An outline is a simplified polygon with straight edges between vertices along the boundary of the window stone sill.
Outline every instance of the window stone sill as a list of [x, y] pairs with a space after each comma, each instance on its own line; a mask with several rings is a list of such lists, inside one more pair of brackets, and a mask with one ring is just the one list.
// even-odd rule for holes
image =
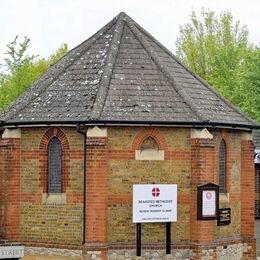
[[135, 153], [135, 160], [164, 160], [164, 152], [165, 151], [161, 150], [156, 151], [151, 149], [152, 150], [144, 150], [146, 151], [136, 150]]
[[222, 203], [229, 203], [229, 193], [220, 193], [219, 196], [219, 202]]
[[66, 204], [66, 194], [64, 193], [55, 193], [57, 194], [53, 193], [54, 194], [50, 193], [43, 193], [42, 196], [42, 203], [44, 204], [55, 205]]

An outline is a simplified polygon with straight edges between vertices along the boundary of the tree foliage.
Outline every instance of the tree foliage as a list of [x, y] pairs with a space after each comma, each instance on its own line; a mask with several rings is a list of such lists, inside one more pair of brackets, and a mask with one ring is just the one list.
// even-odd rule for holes
[[7, 45], [6, 57], [3, 65], [4, 71], [0, 73], [0, 111], [3, 110], [13, 101], [33, 82], [38, 78], [54, 63], [67, 53], [67, 44], [62, 44], [60, 48], [47, 59], [44, 58], [40, 59], [35, 55], [29, 55], [27, 54], [29, 46], [30, 40], [28, 37], [24, 37], [23, 42], [18, 42], [18, 36], [16, 36], [14, 40]]
[[260, 122], [260, 108], [259, 110], [260, 96], [259, 49], [252, 46], [248, 40], [248, 31], [246, 27], [240, 25], [239, 21], [234, 21], [230, 12], [223, 12], [218, 16], [213, 12], [202, 9], [201, 14], [203, 19], [199, 19], [193, 10], [191, 17], [191, 22], [180, 27], [180, 37], [176, 40], [177, 53], [177, 57], [201, 77], [207, 81], [232, 103], [240, 108], [244, 112], [259, 122]]

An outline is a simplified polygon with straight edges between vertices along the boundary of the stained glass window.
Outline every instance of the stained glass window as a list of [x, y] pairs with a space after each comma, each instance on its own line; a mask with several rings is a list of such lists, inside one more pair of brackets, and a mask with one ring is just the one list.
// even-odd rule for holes
[[222, 193], [226, 193], [226, 144], [223, 138], [220, 144], [219, 153], [219, 192]]
[[54, 137], [55, 138], [52, 138], [49, 144], [48, 153], [48, 193], [61, 193], [62, 191], [62, 148], [60, 140], [58, 138]]

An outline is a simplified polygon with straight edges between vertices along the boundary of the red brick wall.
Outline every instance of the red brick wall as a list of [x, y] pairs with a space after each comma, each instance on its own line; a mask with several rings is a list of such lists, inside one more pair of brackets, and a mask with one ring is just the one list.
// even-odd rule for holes
[[86, 217], [86, 242], [89, 243], [97, 242], [102, 243], [107, 242], [107, 201], [108, 197], [107, 192], [107, 182], [108, 178], [107, 174], [108, 170], [107, 159], [107, 149], [106, 145], [107, 141], [107, 138], [99, 138], [91, 137], [87, 139], [87, 184]]
[[[81, 245], [83, 240], [83, 217], [83, 139], [81, 135], [76, 132], [76, 128], [71, 128], [67, 127], [61, 128], [57, 127], [41, 128], [23, 128], [21, 131], [21, 162], [20, 169], [21, 177], [20, 188], [21, 192], [20, 203], [21, 207], [20, 222], [20, 237], [23, 242], [37, 243], [72, 244]], [[48, 147], [50, 140], [55, 136], [61, 141], [62, 149], [62, 194], [60, 194], [65, 200], [55, 202], [48, 200], [49, 195], [47, 190], [48, 186]], [[19, 214], [15, 216], [19, 219]]]
[[252, 246], [252, 250], [250, 250], [243, 255], [250, 256], [254, 256], [256, 248], [255, 249], [254, 232], [254, 200], [255, 196], [254, 192], [254, 177], [255, 179], [254, 170], [254, 152], [255, 146], [251, 140], [242, 140], [241, 145], [241, 194], [242, 192], [241, 201], [241, 235], [245, 242]]
[[5, 215], [0, 216], [0, 233], [3, 238], [9, 240], [19, 240], [19, 226], [20, 204], [20, 139], [16, 138], [12, 138], [10, 139], [0, 139], [0, 160], [1, 164], [0, 181], [0, 195], [1, 213]]
[[197, 220], [197, 186], [203, 184], [214, 182], [214, 141], [211, 139], [192, 139], [191, 146], [191, 184], [190, 205], [191, 209], [190, 212], [191, 218], [190, 216], [191, 242], [211, 242], [214, 240], [213, 233], [215, 221], [211, 220]]
[[[132, 184], [139, 183], [178, 183], [178, 222], [172, 224], [172, 237], [174, 241], [194, 244], [199, 243], [208, 245], [216, 240], [216, 221], [197, 221], [197, 185], [209, 182], [218, 183], [218, 146], [222, 137], [227, 143], [227, 190], [230, 195], [230, 204], [239, 205], [242, 201], [241, 214], [241, 235], [244, 241], [254, 248], [247, 255], [254, 256], [255, 245], [253, 240], [254, 230], [254, 177], [253, 152], [254, 148], [251, 141], [241, 141], [241, 133], [237, 131], [216, 130], [213, 139], [190, 139], [190, 129], [152, 128], [110, 127], [108, 131], [108, 137], [89, 137], [87, 141], [87, 183], [86, 218], [86, 232], [85, 239], [94, 251], [101, 248], [104, 255], [109, 243], [120, 243], [121, 239], [132, 242], [135, 240], [135, 228], [131, 220]], [[82, 226], [83, 182], [82, 168], [83, 162], [83, 138], [72, 128], [44, 128], [40, 129], [28, 129], [23, 132], [21, 140], [17, 139], [2, 139], [0, 143], [0, 204], [0, 237], [19, 240], [19, 233], [28, 241], [45, 243], [48, 239], [47, 221], [49, 212], [65, 219], [59, 222], [60, 231], [58, 242], [80, 244], [82, 240]], [[42, 193], [47, 192], [47, 152], [48, 142], [54, 135], [61, 140], [64, 154], [63, 167], [64, 171], [63, 190], [66, 194], [67, 202], [64, 206], [42, 205]], [[135, 161], [135, 151], [139, 149], [144, 139], [149, 136], [153, 137], [158, 144], [159, 149], [164, 151], [164, 161]], [[165, 237], [163, 225], [158, 224], [146, 224], [144, 228], [144, 241], [157, 247], [157, 242], [162, 243]], [[236, 167], [241, 159], [241, 192], [233, 188], [231, 184], [232, 174], [232, 166], [236, 161]], [[31, 189], [24, 180], [31, 165], [34, 176], [33, 184], [36, 189]], [[51, 242], [54, 242], [58, 234], [55, 230], [55, 221], [51, 221], [53, 228]], [[226, 233], [234, 235], [233, 230], [235, 226], [230, 225]], [[158, 235], [158, 240], [154, 241], [151, 236], [153, 232]], [[195, 246], [198, 259], [202, 249]], [[36, 228], [40, 229], [34, 234], [29, 233]], [[76, 228], [78, 232], [74, 238], [72, 233]], [[37, 215], [38, 216], [30, 224], [30, 219]], [[30, 213], [25, 212], [29, 209]]]

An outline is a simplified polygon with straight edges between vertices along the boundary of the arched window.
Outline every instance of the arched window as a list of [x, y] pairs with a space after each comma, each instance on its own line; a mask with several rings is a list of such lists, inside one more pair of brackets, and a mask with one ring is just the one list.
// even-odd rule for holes
[[226, 193], [226, 144], [224, 140], [222, 139], [220, 143], [219, 152], [219, 192], [222, 193]]
[[153, 151], [157, 152], [159, 150], [158, 147], [157, 142], [153, 139], [155, 138], [149, 137], [148, 137], [142, 142], [141, 147], [141, 152], [148, 151]]
[[146, 128], [144, 129], [140, 129], [137, 133], [133, 141], [133, 150], [135, 150], [135, 160], [164, 160], [164, 153], [166, 149], [167, 151], [167, 143], [165, 137], [157, 130], [153, 128]]
[[57, 137], [53, 137], [50, 141], [49, 143], [48, 152], [48, 193], [61, 193], [62, 191], [62, 146], [60, 141]]
[[156, 141], [153, 137], [147, 136], [142, 142], [140, 146], [140, 150], [136, 150], [135, 157], [136, 160], [164, 160], [164, 151], [159, 149], [158, 143]]

